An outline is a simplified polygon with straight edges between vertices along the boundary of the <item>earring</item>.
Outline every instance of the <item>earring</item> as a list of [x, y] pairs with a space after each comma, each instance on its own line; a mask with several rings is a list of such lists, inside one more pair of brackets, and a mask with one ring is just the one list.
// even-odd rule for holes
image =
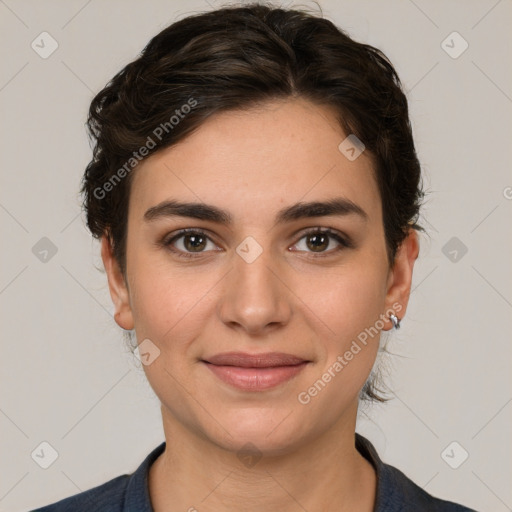
[[393, 323], [393, 327], [396, 329], [399, 329], [400, 327], [400, 319], [396, 318], [398, 317], [393, 314], [390, 314], [389, 317], [392, 323]]

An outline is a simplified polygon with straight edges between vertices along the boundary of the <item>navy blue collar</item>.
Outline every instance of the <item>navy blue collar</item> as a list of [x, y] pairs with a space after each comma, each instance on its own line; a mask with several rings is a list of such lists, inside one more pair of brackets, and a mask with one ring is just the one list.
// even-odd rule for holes
[[123, 512], [154, 512], [151, 504], [149, 492], [149, 469], [152, 464], [164, 451], [167, 443], [164, 441], [153, 450], [149, 454], [138, 468], [130, 477], [126, 490]]

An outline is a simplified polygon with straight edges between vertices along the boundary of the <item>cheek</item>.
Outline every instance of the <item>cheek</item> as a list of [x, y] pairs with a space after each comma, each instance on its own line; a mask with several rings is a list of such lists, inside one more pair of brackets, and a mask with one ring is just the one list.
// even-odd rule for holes
[[191, 421], [190, 428], [194, 428], [192, 418], [196, 417], [197, 412], [189, 398], [189, 393], [196, 396], [197, 392], [191, 365], [194, 359], [190, 348], [196, 349], [194, 343], [205, 330], [205, 321], [210, 314], [211, 302], [207, 293], [214, 285], [216, 280], [212, 275], [204, 274], [199, 278], [186, 270], [180, 271], [161, 264], [149, 265], [146, 259], [144, 264], [134, 269], [131, 296], [136, 335], [139, 342], [149, 338], [158, 348], [158, 355], [150, 364], [142, 366], [148, 381], [160, 401], [168, 407], [176, 417], [180, 417], [184, 423]]
[[298, 277], [297, 284], [301, 289], [300, 295], [306, 304], [325, 325], [325, 330], [330, 334], [329, 338], [339, 345], [340, 341], [347, 340], [357, 336], [361, 331], [374, 325], [383, 311], [385, 303], [385, 272], [374, 262], [369, 261], [361, 255], [358, 262], [354, 261], [335, 270], [317, 271], [315, 277], [310, 273], [310, 278]]
[[202, 320], [207, 317], [206, 308], [212, 307], [208, 291], [213, 289], [218, 277], [210, 273], [203, 272], [200, 277], [191, 269], [181, 268], [158, 262], [151, 264], [147, 258], [140, 258], [140, 265], [136, 265], [137, 259], [133, 258], [133, 276], [131, 294], [131, 306], [134, 318], [136, 332], [139, 340], [147, 338], [154, 340], [162, 351], [168, 350], [172, 344], [172, 353], [176, 354], [180, 352], [180, 347], [196, 337], [202, 328]]
[[303, 287], [301, 294], [311, 312], [309, 316], [315, 324], [311, 326], [317, 334], [317, 346], [321, 355], [316, 376], [321, 380], [319, 387], [325, 384], [330, 390], [323, 396], [336, 401], [351, 395], [356, 395], [366, 380], [375, 360], [379, 346], [380, 332], [384, 325], [381, 315], [385, 304], [385, 267], [372, 260], [371, 256], [361, 255], [344, 268], [318, 273], [314, 279], [309, 279], [309, 287]]

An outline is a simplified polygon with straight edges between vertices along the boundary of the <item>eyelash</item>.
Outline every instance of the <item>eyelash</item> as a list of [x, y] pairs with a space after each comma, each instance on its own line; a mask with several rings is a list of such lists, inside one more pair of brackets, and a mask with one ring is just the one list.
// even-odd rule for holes
[[[353, 248], [354, 246], [350, 240], [341, 236], [335, 231], [329, 228], [311, 228], [303, 233], [296, 243], [309, 235], [316, 234], [327, 235], [338, 242], [341, 245], [336, 248], [327, 252], [319, 253], [315, 253], [311, 252], [314, 258], [320, 258], [329, 256], [346, 248]], [[213, 242], [206, 232], [200, 229], [188, 228], [186, 229], [182, 229], [170, 238], [165, 239], [161, 242], [163, 246], [182, 258], [193, 258], [210, 251], [205, 251], [196, 253], [184, 252], [173, 247], [173, 243], [180, 238], [188, 234], [203, 235], [209, 240]]]

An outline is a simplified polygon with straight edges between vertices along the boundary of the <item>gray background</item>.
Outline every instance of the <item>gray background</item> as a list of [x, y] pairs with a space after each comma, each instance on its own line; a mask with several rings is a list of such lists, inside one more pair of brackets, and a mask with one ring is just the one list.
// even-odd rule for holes
[[[98, 245], [86, 231], [80, 212], [78, 189], [80, 177], [91, 155], [84, 129], [87, 108], [94, 93], [139, 52], [153, 35], [179, 17], [221, 4], [213, 1], [72, 1], [0, 0], [0, 25], [2, 61], [0, 84], [1, 132], [1, 168], [0, 217], [3, 245], [0, 279], [1, 329], [2, 333], [0, 405], [1, 451], [0, 510], [27, 510], [84, 490], [135, 469], [150, 451], [164, 439], [158, 402], [146, 381], [140, 364], [125, 346], [121, 329], [115, 324], [105, 276], [95, 268], [101, 266]], [[395, 65], [408, 92], [414, 132], [429, 197], [421, 219], [430, 236], [422, 236], [409, 309], [400, 331], [392, 333], [389, 343], [394, 355], [388, 381], [397, 396], [388, 405], [372, 407], [359, 421], [358, 431], [370, 438], [385, 461], [396, 466], [432, 494], [487, 511], [512, 511], [511, 470], [511, 375], [512, 241], [510, 236], [512, 199], [511, 153], [512, 127], [511, 33], [512, 5], [511, 0], [449, 1], [332, 1], [319, 2], [325, 14], [352, 36], [381, 48]], [[46, 440], [58, 453], [58, 458], [45, 470], [30, 455]], [[50, 40], [40, 41], [45, 30], [58, 42], [58, 49], [44, 60], [30, 45], [34, 41], [48, 52]], [[456, 58], [464, 43], [451, 33], [458, 31], [470, 47]], [[44, 236], [50, 240], [58, 252], [53, 253]], [[460, 465], [464, 449], [470, 456]]]

